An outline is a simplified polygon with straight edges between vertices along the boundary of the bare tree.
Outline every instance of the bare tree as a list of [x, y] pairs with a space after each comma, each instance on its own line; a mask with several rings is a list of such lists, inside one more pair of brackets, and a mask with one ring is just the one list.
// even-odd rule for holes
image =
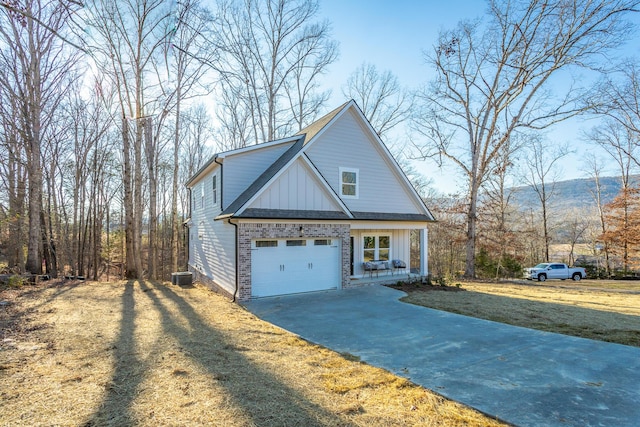
[[[609, 120], [605, 120], [601, 125], [591, 130], [588, 136], [595, 143], [604, 149], [616, 163], [620, 180], [620, 190], [619, 195], [616, 199], [617, 203], [609, 206], [617, 208], [617, 213], [622, 215], [615, 219], [616, 227], [625, 230], [629, 227], [629, 223], [632, 216], [630, 211], [631, 199], [635, 194], [632, 190], [632, 175], [637, 169], [639, 164], [638, 150], [640, 150], [639, 140], [640, 134], [633, 130], [631, 126], [626, 125], [620, 120], [613, 119], [609, 115]], [[625, 263], [625, 270], [628, 266], [628, 258], [629, 243], [624, 237], [625, 233], [620, 233], [621, 239], [604, 239], [606, 252], [610, 250], [609, 244], [622, 242], [623, 247], [622, 252]], [[612, 217], [609, 213], [601, 212], [601, 222], [603, 230], [602, 236], [613, 235], [605, 225]]]
[[483, 248], [487, 250], [487, 254], [495, 263], [495, 278], [499, 277], [501, 273], [508, 273], [504, 265], [506, 260], [517, 258], [516, 254], [522, 252], [519, 246], [521, 239], [516, 238], [517, 234], [513, 227], [515, 223], [514, 218], [518, 214], [512, 199], [514, 192], [512, 179], [514, 166], [513, 161], [513, 153], [519, 145], [512, 140], [503, 146], [496, 160], [496, 164], [491, 174], [483, 184], [482, 189], [483, 201], [479, 209], [479, 214], [482, 219], [482, 225], [477, 233], [483, 237]]
[[6, 195], [6, 200], [3, 200], [0, 222], [5, 231], [7, 264], [13, 272], [18, 273], [23, 270], [25, 261], [23, 246], [26, 228], [25, 218], [26, 206], [27, 174], [24, 144], [20, 144], [20, 136], [13, 122], [6, 119], [16, 117], [19, 113], [15, 111], [16, 103], [0, 85], [0, 137], [0, 147], [7, 156], [0, 156], [0, 183], [1, 193]]
[[[628, 138], [633, 140], [633, 144], [619, 147], [624, 152], [625, 147], [636, 151], [640, 145], [640, 69], [638, 63], [628, 59], [616, 72], [609, 75], [599, 86], [594, 99], [590, 100], [596, 113], [604, 114], [628, 132]], [[640, 159], [635, 151], [623, 153], [631, 158], [636, 164], [640, 166]], [[605, 126], [612, 130], [616, 126], [609, 122]], [[620, 129], [615, 132], [621, 133]]]
[[575, 254], [576, 245], [583, 240], [585, 234], [589, 228], [591, 222], [589, 216], [585, 214], [584, 210], [575, 208], [566, 213], [563, 228], [566, 233], [566, 238], [568, 239], [570, 248], [568, 260], [568, 265], [573, 265], [576, 259]]
[[[337, 44], [330, 39], [328, 22], [313, 22], [319, 9], [317, 0], [227, 0], [219, 3], [216, 13], [215, 42], [221, 53], [219, 71], [224, 82], [223, 88], [233, 95], [232, 103], [225, 102], [222, 106], [233, 131], [242, 126], [232, 122], [237, 118], [249, 117], [254, 141], [258, 142], [272, 140], [298, 129], [311, 122], [320, 111], [327, 96], [317, 91], [316, 80], [337, 57]], [[241, 105], [245, 112], [238, 114], [237, 109], [225, 110], [232, 106]]]
[[[601, 182], [602, 170], [602, 165], [600, 164], [596, 155], [592, 155], [586, 159], [588, 170], [594, 181], [594, 188], [590, 190], [593, 199], [596, 204], [599, 228], [597, 233], [593, 233], [601, 237], [607, 230], [607, 226], [604, 208], [604, 202], [602, 196], [602, 186]], [[608, 242], [604, 240], [603, 250], [605, 258], [605, 267], [606, 275], [609, 276], [611, 272], [610, 266]], [[594, 246], [594, 253], [599, 251], [595, 251], [597, 242]]]
[[[176, 12], [175, 21], [169, 31], [172, 35], [169, 43], [167, 43], [164, 57], [168, 74], [168, 81], [163, 91], [167, 99], [167, 103], [163, 111], [171, 110], [175, 120], [173, 127], [173, 167], [171, 194], [171, 217], [172, 221], [171, 246], [171, 271], [178, 271], [179, 243], [179, 234], [181, 226], [181, 222], [178, 217], [179, 168], [179, 156], [182, 127], [182, 111], [184, 102], [195, 97], [209, 93], [211, 89], [209, 84], [204, 83], [210, 79], [204, 78], [206, 73], [211, 70], [211, 66], [217, 58], [217, 53], [214, 46], [210, 44], [212, 19], [207, 9], [203, 8], [198, 0], [188, 0], [180, 3]], [[149, 260], [151, 278], [156, 277], [155, 270], [156, 248], [154, 244], [150, 247]], [[155, 233], [155, 202], [150, 204], [150, 217], [154, 222], [150, 227]], [[158, 120], [156, 124], [157, 128], [155, 135], [156, 140], [161, 136], [160, 128], [163, 124], [163, 120]]]
[[[75, 58], [65, 50], [61, 40], [56, 34], [63, 34], [68, 11], [65, 6], [56, 1], [29, 0], [19, 6], [0, 8], [0, 40], [3, 47], [0, 51], [0, 83], [5, 99], [9, 99], [15, 116], [3, 117], [5, 124], [13, 129], [9, 132], [18, 138], [18, 142], [24, 146], [28, 184], [28, 227], [26, 271], [39, 275], [42, 271], [42, 217], [43, 175], [42, 152], [43, 136], [54, 119], [56, 111], [65, 92], [64, 78], [75, 63]], [[47, 268], [53, 267], [48, 263]]]
[[550, 234], [551, 206], [551, 201], [555, 195], [556, 183], [561, 175], [561, 170], [559, 167], [559, 161], [569, 153], [567, 147], [562, 145], [553, 145], [541, 137], [532, 137], [530, 144], [527, 148], [527, 159], [525, 163], [523, 177], [526, 183], [533, 189], [537, 196], [540, 204], [544, 245], [544, 261], [549, 263], [549, 247], [552, 239]]
[[635, 0], [591, 0], [582, 2], [535, 0], [528, 2], [505, 0], [491, 0], [487, 24], [463, 22], [454, 30], [443, 32], [431, 55], [426, 60], [436, 68], [437, 76], [433, 83], [419, 94], [423, 106], [417, 112], [414, 128], [423, 141], [416, 143], [419, 158], [447, 159], [463, 173], [467, 181], [467, 234], [465, 275], [472, 278], [475, 274], [474, 258], [475, 252], [478, 196], [480, 187], [491, 172], [500, 148], [519, 130], [544, 128], [581, 112], [583, 94], [574, 87], [566, 87], [560, 92], [550, 93], [549, 86], [553, 77], [572, 67], [590, 66], [611, 48], [618, 46], [629, 26], [623, 20], [627, 12], [633, 11], [639, 2]]
[[348, 99], [354, 99], [358, 104], [376, 132], [382, 139], [391, 130], [409, 118], [413, 103], [412, 94], [401, 86], [396, 76], [390, 71], [379, 72], [375, 65], [368, 63], [363, 63], [350, 75], [343, 90], [343, 95]]
[[105, 77], [117, 91], [118, 108], [121, 126], [123, 162], [123, 180], [126, 246], [126, 276], [132, 278], [141, 278], [143, 274], [142, 254], [143, 196], [143, 139], [145, 132], [145, 125], [154, 112], [146, 110], [152, 86], [148, 79], [153, 70], [152, 58], [161, 54], [161, 49], [169, 38], [166, 23], [173, 11], [164, 9], [165, 2], [161, 0], [128, 0], [124, 1], [102, 0], [91, 3], [87, 11], [87, 21], [94, 32], [94, 43], [91, 49], [93, 56]]

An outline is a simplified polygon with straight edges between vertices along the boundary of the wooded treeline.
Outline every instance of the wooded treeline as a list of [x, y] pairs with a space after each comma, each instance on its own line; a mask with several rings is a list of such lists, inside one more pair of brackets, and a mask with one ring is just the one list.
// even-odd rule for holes
[[[158, 0], [0, 0], [0, 18], [0, 245], [3, 261], [11, 271], [89, 277], [168, 278], [169, 273], [185, 268], [184, 229], [189, 197], [183, 184], [213, 153], [291, 135], [327, 111], [330, 93], [320, 85], [338, 54], [338, 42], [331, 37], [330, 23], [320, 19], [317, 0], [219, 0], [205, 5], [196, 0], [169, 2]], [[607, 254], [622, 258], [626, 270], [637, 266], [638, 193], [629, 180], [621, 182], [621, 199], [606, 207], [598, 201], [598, 187], [594, 188], [595, 222], [586, 225], [584, 212], [569, 213], [553, 211], [553, 186], [557, 166], [570, 149], [545, 138], [543, 130], [581, 113], [607, 117], [584, 138], [608, 152], [624, 178], [637, 170], [640, 121], [637, 64], [633, 59], [623, 63], [601, 60], [625, 40], [633, 26], [625, 20], [639, 4], [633, 0], [551, 1], [518, 2], [491, 0], [485, 22], [463, 22], [455, 29], [443, 32], [433, 51], [425, 59], [436, 77], [420, 89], [406, 89], [390, 71], [379, 71], [374, 64], [362, 64], [343, 84], [345, 98], [354, 98], [383, 140], [387, 143], [440, 222], [430, 228], [430, 269], [440, 275], [506, 274], [521, 265], [548, 259], [550, 242], [559, 237], [573, 246], [588, 240]], [[465, 176], [464, 193], [454, 196], [435, 195], [425, 179], [408, 163], [410, 158], [450, 161]], [[526, 212], [511, 202], [510, 188], [521, 181], [534, 186], [539, 200]], [[580, 68], [598, 75], [597, 84], [557, 90], [559, 78], [567, 79]], [[588, 172], [596, 178], [602, 175], [603, 160], [593, 157]], [[404, 126], [412, 137], [398, 136]]]

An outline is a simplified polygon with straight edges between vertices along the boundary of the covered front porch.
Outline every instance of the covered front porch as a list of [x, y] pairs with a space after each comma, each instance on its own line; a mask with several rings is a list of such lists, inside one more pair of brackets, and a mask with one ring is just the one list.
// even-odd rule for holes
[[390, 221], [371, 223], [372, 222], [350, 224], [350, 277], [352, 286], [361, 283], [395, 282], [413, 277], [417, 278], [427, 276], [428, 272], [427, 251], [428, 235], [425, 223]]
[[358, 276], [351, 276], [350, 281], [350, 286], [358, 286], [378, 284], [381, 285], [397, 284], [399, 281], [406, 282], [410, 281], [413, 282], [421, 281], [424, 276], [421, 276], [418, 271], [406, 269], [406, 271], [400, 272], [382, 271], [377, 274], [374, 271], [371, 275], [368, 273]]

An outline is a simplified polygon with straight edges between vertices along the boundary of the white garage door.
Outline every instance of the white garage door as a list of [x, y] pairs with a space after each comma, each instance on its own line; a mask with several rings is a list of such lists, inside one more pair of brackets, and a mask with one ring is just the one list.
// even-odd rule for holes
[[269, 240], [263, 239], [253, 240], [251, 260], [252, 266], [252, 297], [261, 297], [315, 291], [339, 288], [341, 283], [341, 248], [339, 239], [303, 239], [277, 239]]

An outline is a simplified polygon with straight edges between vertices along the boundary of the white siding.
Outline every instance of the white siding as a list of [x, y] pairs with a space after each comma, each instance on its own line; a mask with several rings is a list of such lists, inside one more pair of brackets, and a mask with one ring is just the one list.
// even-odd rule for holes
[[336, 211], [341, 210], [337, 202], [331, 196], [326, 188], [320, 183], [315, 175], [301, 159], [299, 159], [279, 176], [249, 207], [254, 208], [274, 209], [303, 210]]
[[352, 112], [348, 111], [332, 126], [326, 130], [306, 153], [312, 162], [335, 191], [340, 196], [339, 168], [358, 169], [358, 198], [343, 198], [343, 202], [351, 211], [395, 213], [423, 213], [422, 209], [417, 206], [401, 181], [402, 177], [396, 175], [392, 169], [392, 165], [387, 162], [380, 147], [372, 140], [369, 131], [361, 126], [360, 122]]
[[294, 143], [286, 143], [229, 156], [224, 159], [223, 195], [224, 199], [224, 207], [227, 207], [243, 192], [276, 160]]
[[386, 229], [373, 229], [355, 230], [351, 229], [351, 236], [354, 237], [354, 276], [363, 275], [362, 263], [364, 258], [363, 251], [363, 237], [374, 235], [387, 235], [391, 236], [391, 243], [390, 260], [397, 259], [404, 261], [409, 267], [410, 259], [410, 230]]
[[[192, 189], [192, 196], [195, 196], [195, 208], [192, 206], [189, 242], [189, 264], [211, 279], [232, 294], [235, 289], [235, 230], [233, 226], [223, 221], [213, 221], [220, 212], [219, 198], [220, 194], [218, 189], [218, 202], [214, 207], [212, 193], [212, 176], [218, 172], [218, 187], [220, 183], [218, 167], [201, 179]], [[204, 207], [201, 201], [201, 195], [204, 189]]]

